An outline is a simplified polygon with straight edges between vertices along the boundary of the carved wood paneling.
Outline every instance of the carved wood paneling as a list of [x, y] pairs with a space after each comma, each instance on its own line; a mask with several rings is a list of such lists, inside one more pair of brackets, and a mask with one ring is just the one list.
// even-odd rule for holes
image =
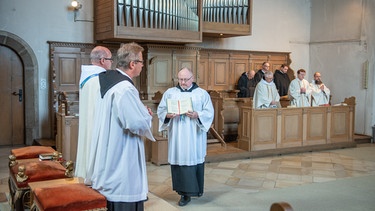
[[233, 70], [233, 74], [231, 74], [231, 84], [233, 84], [233, 87], [230, 87], [228, 88], [237, 89], [236, 85], [237, 85], [238, 80], [243, 72], [247, 72], [249, 69], [249, 60], [247, 59], [232, 59], [231, 62], [231, 70]]
[[263, 110], [259, 109], [255, 109], [252, 113], [252, 119], [251, 126], [252, 124], [251, 132], [252, 130], [251, 139], [252, 137], [251, 148], [253, 150], [257, 150], [274, 149], [276, 148], [276, 144], [277, 118], [277, 110], [275, 109], [272, 110], [270, 109]]
[[209, 74], [209, 64], [208, 57], [204, 55], [201, 55], [200, 58], [197, 69], [197, 77], [196, 81], [201, 88], [208, 90], [209, 88], [210, 79]]
[[191, 68], [196, 76], [197, 70], [197, 65], [199, 52], [199, 48], [186, 47], [182, 46], [156, 45], [144, 45], [145, 51], [145, 55], [144, 59], [146, 63], [140, 77], [147, 78], [147, 83], [140, 84], [140, 89], [143, 94], [144, 92], [145, 98], [151, 100], [155, 93], [159, 91], [163, 93], [169, 88], [177, 85], [178, 81], [177, 76], [178, 71], [183, 67]]
[[159, 88], [164, 92], [166, 87], [170, 87], [173, 76], [171, 75], [173, 74], [170, 70], [172, 66], [172, 62], [171, 55], [161, 55], [154, 61], [153, 65], [149, 65], [151, 78], [152, 83], [149, 85]]
[[323, 144], [327, 143], [327, 108], [321, 107], [312, 107], [310, 108], [305, 108], [307, 116], [306, 140], [303, 145], [321, 144]]
[[251, 145], [249, 141], [247, 140], [251, 140], [251, 132], [250, 128], [252, 127], [251, 123], [252, 117], [251, 119], [252, 113], [252, 111], [251, 106], [241, 106], [240, 109], [240, 118], [242, 121], [241, 120], [239, 124], [238, 135], [238, 139], [237, 137], [238, 143], [238, 148], [248, 151], [252, 150], [251, 149]]
[[281, 115], [281, 139], [279, 144], [278, 142], [278, 148], [288, 147], [295, 146], [301, 146], [302, 144], [301, 139], [302, 141], [303, 124], [302, 113], [302, 109], [296, 109], [292, 108], [290, 109], [283, 109]]
[[[304, 147], [349, 142], [353, 142], [353, 135], [354, 128], [351, 127], [354, 120], [351, 116], [353, 115], [354, 105], [347, 106], [317, 107], [291, 108], [269, 109], [254, 109], [248, 106], [243, 106], [241, 109], [240, 127], [238, 130], [238, 146], [242, 149], [251, 151], [255, 151], [269, 149], [277, 149], [299, 147]], [[276, 136], [278, 146], [274, 146], [274, 140]], [[252, 131], [249, 138], [246, 132], [246, 130]], [[245, 124], [249, 128], [244, 128]], [[247, 123], [251, 120], [251, 124]]]
[[349, 106], [333, 106], [331, 110], [331, 132], [330, 130], [331, 138], [331, 142], [335, 142], [339, 141], [343, 139], [349, 139], [350, 135], [350, 126], [349, 128], [350, 123], [350, 121], [349, 123], [350, 117]]
[[230, 71], [229, 64], [229, 60], [220, 59], [216, 59], [212, 61], [211, 62], [213, 67], [214, 68], [210, 69], [210, 74], [213, 78], [213, 83], [211, 84], [212, 88], [212, 89], [219, 90], [224, 90], [229, 88], [229, 69]]
[[269, 58], [267, 54], [261, 53], [251, 53], [250, 56], [250, 69], [255, 71], [256, 73], [259, 69], [263, 68], [262, 67], [263, 62], [269, 61]]

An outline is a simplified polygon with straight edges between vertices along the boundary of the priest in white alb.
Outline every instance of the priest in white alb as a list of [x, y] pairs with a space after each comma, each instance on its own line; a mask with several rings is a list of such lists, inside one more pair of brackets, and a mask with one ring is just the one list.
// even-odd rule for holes
[[86, 167], [88, 162], [89, 156], [89, 152], [91, 140], [92, 129], [94, 113], [96, 106], [96, 99], [98, 95], [100, 87], [98, 77], [99, 73], [104, 72], [109, 69], [111, 69], [112, 61], [112, 55], [111, 51], [107, 48], [102, 46], [97, 46], [90, 52], [91, 65], [81, 65], [81, 75], [79, 85], [79, 127], [78, 136], [77, 153], [75, 165], [75, 176], [85, 178], [86, 176]]
[[[198, 197], [202, 196], [204, 189], [204, 167], [207, 145], [207, 133], [211, 126], [214, 116], [214, 111], [210, 96], [207, 91], [199, 87], [194, 81], [193, 73], [190, 69], [185, 67], [180, 70], [178, 74], [178, 85], [169, 89], [164, 93], [157, 110], [159, 121], [159, 131], [168, 130], [168, 161], [171, 166], [172, 182], [173, 190], [177, 192], [181, 197], [179, 202], [179, 206], [184, 206], [189, 203], [192, 197]], [[189, 102], [188, 98], [193, 106], [186, 112], [168, 112], [168, 99], [179, 100], [182, 102]]]
[[147, 200], [148, 188], [144, 141], [143, 137], [155, 142], [151, 129], [152, 111], [143, 104], [139, 96], [139, 92], [134, 85], [133, 78], [138, 76], [142, 70], [143, 66], [143, 58], [142, 53], [144, 48], [135, 43], [122, 44], [117, 53], [117, 69], [104, 72], [99, 74], [100, 90], [100, 94], [97, 100], [97, 108], [95, 114], [93, 131], [90, 154], [90, 163], [87, 173], [86, 184], [91, 184], [92, 188], [96, 190], [107, 198], [107, 211], [140, 210], [144, 210], [144, 201]]
[[319, 72], [315, 72], [314, 74], [314, 78], [310, 85], [312, 92], [311, 91], [312, 99], [312, 106], [325, 106], [329, 105], [330, 97], [330, 90], [321, 80], [321, 75]]
[[255, 89], [253, 100], [253, 108], [259, 109], [264, 108], [274, 108], [281, 107], [280, 104], [280, 97], [275, 84], [273, 81], [273, 73], [270, 71], [266, 71], [264, 74], [264, 79], [261, 79], [261, 80], [257, 85]]
[[308, 81], [304, 79], [306, 72], [304, 69], [301, 69], [297, 71], [297, 78], [291, 81], [290, 86], [289, 84], [289, 89], [288, 93], [290, 101], [290, 105], [294, 107], [310, 107], [311, 105], [311, 89]]

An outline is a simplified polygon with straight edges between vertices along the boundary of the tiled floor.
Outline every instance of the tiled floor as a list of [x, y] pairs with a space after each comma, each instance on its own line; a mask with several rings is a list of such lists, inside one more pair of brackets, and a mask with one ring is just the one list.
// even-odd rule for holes
[[[311, 190], [303, 194], [317, 194], [309, 197], [316, 198], [323, 195], [319, 191], [334, 191], [333, 187], [341, 182], [352, 186], [347, 191], [355, 191], [355, 187], [365, 196], [355, 195], [361, 199], [370, 194], [375, 195], [375, 187], [367, 184], [374, 184], [375, 172], [375, 144], [364, 143], [353, 148], [293, 154], [288, 155], [210, 163], [206, 163], [205, 176], [205, 194], [200, 198], [195, 198], [185, 207], [177, 207], [179, 196], [171, 188], [171, 180], [170, 169], [169, 165], [157, 166], [151, 163], [147, 163], [150, 199], [146, 204], [146, 210], [268, 210], [272, 203], [281, 200], [289, 200], [293, 208], [305, 208], [302, 210], [309, 210], [299, 201], [294, 201], [296, 196], [301, 197], [304, 190]], [[8, 174], [7, 163], [9, 148], [0, 148], [0, 192], [8, 192], [7, 178]], [[9, 210], [7, 203], [0, 204], [0, 210], [5, 211]], [[367, 200], [366, 206], [375, 207], [374, 200]], [[339, 210], [334, 208], [330, 209], [321, 209], [316, 210]], [[341, 200], [346, 200], [341, 192]], [[215, 145], [209, 145], [209, 149], [215, 147]], [[319, 207], [319, 201], [313, 205]], [[356, 183], [360, 178], [362, 183]], [[347, 210], [353, 210], [346, 205]], [[353, 198], [348, 194], [349, 200]], [[338, 187], [343, 189], [343, 184]]]

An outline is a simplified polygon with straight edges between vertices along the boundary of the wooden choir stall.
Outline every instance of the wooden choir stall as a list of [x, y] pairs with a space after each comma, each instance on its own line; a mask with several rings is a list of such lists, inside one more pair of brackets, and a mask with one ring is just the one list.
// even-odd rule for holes
[[266, 109], [253, 109], [251, 104], [241, 106], [240, 111], [240, 120], [238, 128], [238, 148], [248, 151], [259, 151], [265, 155], [317, 150], [334, 148], [349, 147], [356, 146], [353, 140], [354, 132], [355, 97], [349, 97], [344, 102], [337, 105], [331, 106], [288, 108]]

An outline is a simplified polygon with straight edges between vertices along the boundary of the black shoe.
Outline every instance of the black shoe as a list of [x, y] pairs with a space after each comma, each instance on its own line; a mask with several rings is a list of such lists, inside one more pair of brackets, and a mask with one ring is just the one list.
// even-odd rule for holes
[[191, 197], [189, 196], [182, 195], [180, 201], [178, 203], [179, 206], [184, 206], [188, 204], [191, 200]]

